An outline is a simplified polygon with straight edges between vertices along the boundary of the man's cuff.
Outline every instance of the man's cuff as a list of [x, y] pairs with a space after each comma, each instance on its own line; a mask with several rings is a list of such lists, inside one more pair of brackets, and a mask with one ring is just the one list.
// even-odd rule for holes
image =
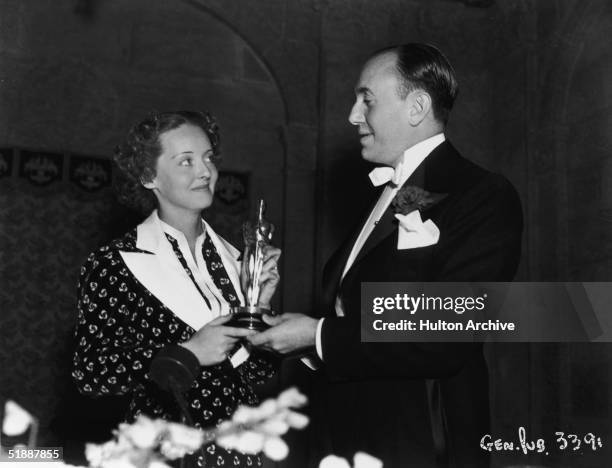
[[325, 319], [321, 318], [318, 322], [316, 330], [315, 343], [316, 352], [320, 360], [323, 361], [323, 354], [321, 336], [322, 330], [322, 326]]

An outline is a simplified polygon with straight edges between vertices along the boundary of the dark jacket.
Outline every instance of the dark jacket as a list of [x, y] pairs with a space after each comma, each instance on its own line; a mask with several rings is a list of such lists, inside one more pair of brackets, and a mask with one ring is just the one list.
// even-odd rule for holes
[[[351, 458], [355, 451], [365, 451], [382, 459], [386, 468], [408, 466], [488, 466], [488, 458], [478, 443], [489, 427], [488, 376], [481, 343], [362, 343], [360, 337], [361, 282], [511, 281], [516, 273], [520, 255], [522, 220], [520, 201], [514, 188], [505, 178], [487, 171], [462, 157], [449, 142], [444, 142], [432, 152], [405, 183], [423, 188], [429, 192], [447, 194], [443, 200], [422, 213], [423, 220], [430, 219], [440, 228], [439, 242], [432, 246], [403, 250], [397, 250], [398, 229], [391, 206], [385, 213], [342, 281], [340, 277], [348, 256], [362, 225], [328, 262], [324, 275], [325, 320], [322, 329], [322, 345], [324, 368], [330, 382], [321, 389], [315, 411], [315, 423], [320, 422], [320, 435], [327, 445], [325, 449]], [[333, 309], [337, 293], [343, 300], [345, 317], [337, 317]]]

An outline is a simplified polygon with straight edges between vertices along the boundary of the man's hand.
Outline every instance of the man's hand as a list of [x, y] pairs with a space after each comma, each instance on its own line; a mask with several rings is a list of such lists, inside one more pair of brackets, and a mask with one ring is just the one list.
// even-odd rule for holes
[[227, 359], [227, 355], [239, 340], [255, 332], [241, 328], [231, 327], [224, 325], [233, 317], [230, 315], [223, 315], [209, 322], [192, 335], [190, 339], [180, 345], [189, 350], [195, 355], [202, 366], [209, 366], [220, 363]]
[[278, 316], [264, 316], [264, 320], [273, 327], [265, 331], [248, 337], [252, 345], [270, 349], [285, 354], [302, 350], [315, 345], [315, 339], [318, 320], [299, 313], [285, 313]]

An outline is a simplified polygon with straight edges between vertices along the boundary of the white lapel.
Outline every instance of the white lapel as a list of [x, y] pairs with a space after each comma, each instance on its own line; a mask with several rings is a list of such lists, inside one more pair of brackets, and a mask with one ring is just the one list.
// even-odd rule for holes
[[213, 318], [212, 314], [204, 300], [183, 268], [166, 238], [155, 210], [146, 220], [137, 227], [137, 240], [136, 247], [153, 253], [154, 255], [135, 252], [121, 252], [121, 256], [129, 269], [138, 281], [174, 313], [179, 318], [195, 330], [199, 329]]
[[229, 278], [232, 283], [242, 305], [244, 305], [244, 300], [241, 288], [240, 279], [240, 272], [241, 264], [238, 260], [240, 253], [237, 249], [224, 239], [216, 234], [209, 224], [204, 220], [206, 231], [220, 256]]

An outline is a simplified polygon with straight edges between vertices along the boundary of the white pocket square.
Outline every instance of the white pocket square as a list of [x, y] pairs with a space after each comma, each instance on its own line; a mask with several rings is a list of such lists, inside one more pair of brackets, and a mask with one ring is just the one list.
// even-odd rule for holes
[[420, 213], [417, 209], [405, 215], [399, 214], [395, 215], [399, 222], [398, 242], [397, 249], [402, 250], [429, 246], [437, 244], [440, 236], [440, 230], [432, 220], [422, 221]]

